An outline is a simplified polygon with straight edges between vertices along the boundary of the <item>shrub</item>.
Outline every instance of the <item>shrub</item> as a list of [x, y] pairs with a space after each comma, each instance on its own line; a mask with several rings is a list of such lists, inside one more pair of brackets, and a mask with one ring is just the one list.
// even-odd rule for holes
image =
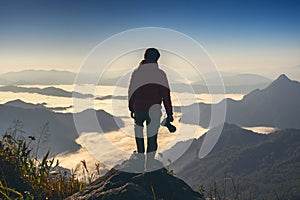
[[18, 132], [23, 133], [19, 129], [21, 126], [18, 120], [15, 124], [14, 128], [8, 130], [0, 141], [0, 199], [62, 199], [82, 189], [85, 184], [84, 182], [79, 181], [75, 174], [69, 174], [62, 170], [57, 170], [59, 163], [59, 161], [49, 157], [50, 151], [47, 152], [42, 159], [38, 159], [37, 156], [32, 156], [32, 149], [28, 144], [35, 140], [35, 138], [31, 136], [29, 137], [31, 141], [27, 142], [24, 138], [18, 137]]

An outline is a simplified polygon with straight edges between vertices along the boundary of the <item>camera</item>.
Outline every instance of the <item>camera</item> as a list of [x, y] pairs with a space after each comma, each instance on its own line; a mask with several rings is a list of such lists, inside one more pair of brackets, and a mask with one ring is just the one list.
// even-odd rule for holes
[[172, 133], [176, 131], [176, 127], [173, 125], [171, 123], [168, 118], [166, 118], [162, 121], [161, 125], [167, 127], [170, 133], [171, 132]]

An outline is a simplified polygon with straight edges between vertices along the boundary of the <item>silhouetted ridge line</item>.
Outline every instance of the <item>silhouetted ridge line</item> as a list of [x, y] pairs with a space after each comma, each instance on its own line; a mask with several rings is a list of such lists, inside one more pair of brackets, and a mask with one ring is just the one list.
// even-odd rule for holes
[[[241, 126], [263, 126], [283, 128], [300, 128], [300, 82], [290, 80], [286, 75], [280, 75], [277, 79], [270, 84], [267, 88], [261, 90], [257, 89], [244, 96], [243, 100], [236, 101], [230, 99], [222, 100], [227, 102], [227, 108], [225, 121], [231, 123]], [[199, 124], [204, 127], [208, 127], [211, 116], [211, 110], [214, 105], [216, 109], [223, 104], [209, 104], [197, 103], [199, 104], [194, 104], [180, 108], [184, 111], [182, 118], [183, 123], [197, 124], [194, 117], [189, 113], [198, 108], [200, 111], [200, 120]]]

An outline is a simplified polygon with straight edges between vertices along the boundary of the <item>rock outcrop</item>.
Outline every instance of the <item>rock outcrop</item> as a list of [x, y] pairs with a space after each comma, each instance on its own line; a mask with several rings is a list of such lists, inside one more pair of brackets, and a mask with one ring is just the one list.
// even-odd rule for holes
[[[133, 173], [125, 172], [121, 170], [112, 169], [102, 177], [93, 182], [88, 186], [81, 191], [67, 198], [67, 200], [77, 200], [81, 199], [90, 200], [94, 199], [109, 200], [128, 200], [126, 199], [135, 200], [149, 200], [157, 199], [172, 200], [177, 200], [187, 199], [191, 200], [195, 199], [202, 199], [201, 194], [192, 190], [184, 181], [169, 174], [167, 169], [163, 168], [158, 170], [150, 172], [138, 173]], [[122, 169], [119, 166], [118, 169]]]

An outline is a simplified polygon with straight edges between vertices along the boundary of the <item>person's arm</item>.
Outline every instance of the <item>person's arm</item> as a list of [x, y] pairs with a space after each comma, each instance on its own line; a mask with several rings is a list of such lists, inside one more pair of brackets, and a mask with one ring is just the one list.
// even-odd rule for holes
[[133, 89], [134, 81], [134, 72], [133, 72], [131, 77], [129, 86], [128, 91], [128, 106], [129, 110], [131, 113], [131, 117], [134, 118], [134, 104], [135, 100], [134, 91], [133, 92], [134, 88]]
[[170, 95], [170, 91], [167, 77], [164, 73], [163, 79], [164, 77], [164, 84], [165, 85], [161, 86], [161, 92], [164, 106], [168, 117], [170, 121], [173, 121], [173, 111], [171, 99]]

